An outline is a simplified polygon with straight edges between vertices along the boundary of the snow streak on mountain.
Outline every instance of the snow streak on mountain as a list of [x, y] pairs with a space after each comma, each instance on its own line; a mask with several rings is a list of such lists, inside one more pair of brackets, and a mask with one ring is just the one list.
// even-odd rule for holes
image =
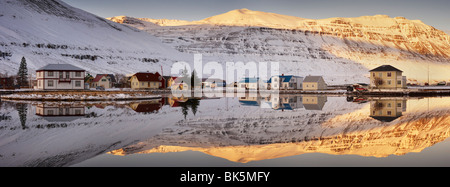
[[435, 82], [444, 80], [448, 81], [450, 52], [450, 37], [444, 32], [427, 25], [419, 20], [411, 20], [401, 17], [391, 18], [385, 15], [365, 16], [353, 18], [331, 18], [318, 20], [301, 18], [244, 9], [239, 9], [197, 21], [192, 21], [140, 18], [135, 18], [124, 16], [113, 17], [108, 19], [146, 31], [160, 38], [166, 43], [183, 52], [207, 54], [225, 59], [244, 59], [258, 61], [277, 61], [282, 62], [282, 72], [303, 75], [316, 74], [325, 76], [326, 80], [333, 83], [349, 83], [357, 81], [367, 81], [368, 70], [383, 64], [390, 64], [402, 69], [410, 82], [425, 82], [428, 78], [428, 68], [430, 72], [430, 79]]
[[160, 70], [162, 65], [168, 69], [170, 64], [186, 58], [181, 53], [164, 44], [157, 38], [139, 30], [104, 19], [79, 9], [70, 6], [59, 0], [18, 0], [12, 1], [0, 0], [0, 54], [0, 73], [7, 73], [11, 75], [17, 73], [21, 57], [26, 57], [29, 70], [31, 72], [49, 63], [69, 63], [83, 68], [92, 73], [131, 73], [139, 71], [153, 71]]

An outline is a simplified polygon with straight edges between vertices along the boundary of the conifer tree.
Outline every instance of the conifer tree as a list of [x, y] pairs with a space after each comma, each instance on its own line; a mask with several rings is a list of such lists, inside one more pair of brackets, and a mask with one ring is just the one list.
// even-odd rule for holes
[[17, 75], [17, 84], [20, 86], [28, 86], [28, 71], [25, 57], [22, 57], [22, 58], [19, 69]]

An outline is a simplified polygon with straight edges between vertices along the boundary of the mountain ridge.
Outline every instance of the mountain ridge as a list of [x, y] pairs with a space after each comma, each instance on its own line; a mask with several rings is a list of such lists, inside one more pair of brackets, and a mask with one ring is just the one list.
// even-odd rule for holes
[[[329, 68], [342, 70], [342, 75], [352, 73], [362, 78], [358, 81], [367, 82], [368, 70], [384, 64], [389, 64], [403, 70], [408, 78], [408, 82], [422, 84], [428, 81], [428, 76], [424, 70], [429, 68], [429, 72], [433, 72], [430, 81], [434, 82], [445, 81], [450, 81], [446, 69], [450, 68], [450, 36], [444, 32], [426, 24], [419, 20], [409, 20], [403, 17], [396, 17], [392, 18], [386, 15], [363, 16], [351, 18], [336, 17], [317, 20], [285, 16], [272, 13], [267, 13], [245, 9], [239, 9], [200, 20], [191, 22], [178, 20], [171, 23], [161, 24], [150, 19], [121, 17], [122, 20], [133, 19], [141, 24], [123, 23], [149, 33], [159, 38], [165, 43], [182, 52], [208, 54], [212, 56], [225, 55], [231, 60], [238, 56], [246, 56], [253, 55], [250, 60], [257, 61], [276, 61], [284, 63], [286, 69], [281, 69], [287, 73], [291, 73], [303, 75], [313, 74], [324, 75], [329, 73], [322, 69], [321, 65], [333, 63]], [[341, 79], [336, 77], [327, 79], [331, 82]], [[254, 24], [250, 24], [253, 20], [257, 20]], [[355, 77], [339, 83], [347, 82]], [[278, 23], [288, 23], [286, 26]], [[235, 23], [236, 18], [241, 21]], [[338, 67], [342, 64], [346, 67]], [[262, 19], [267, 17], [272, 19]], [[303, 61], [304, 63], [294, 63]], [[273, 21], [277, 19], [281, 21]]]

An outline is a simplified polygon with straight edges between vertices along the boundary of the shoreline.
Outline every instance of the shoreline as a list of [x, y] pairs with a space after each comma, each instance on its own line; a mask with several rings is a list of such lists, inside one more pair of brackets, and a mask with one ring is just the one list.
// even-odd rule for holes
[[[25, 100], [48, 101], [112, 101], [135, 100], [158, 99], [168, 94], [175, 95], [184, 95], [185, 97], [196, 96], [200, 90], [191, 91], [191, 90], [184, 91], [160, 90], [88, 90], [33, 90], [0, 90], [0, 100]], [[363, 92], [356, 92], [358, 91], [349, 92], [345, 90], [320, 90], [314, 91], [292, 90], [280, 90], [276, 91], [272, 90], [201, 90], [202, 97], [210, 95], [214, 96], [223, 94], [225, 96], [229, 94], [239, 97], [245, 96], [245, 94], [270, 94], [274, 93], [283, 94], [321, 95], [347, 96], [360, 97], [366, 96], [371, 97], [375, 96], [382, 97], [425, 97], [446, 96], [450, 96], [450, 89], [416, 89], [394, 90], [375, 90]]]

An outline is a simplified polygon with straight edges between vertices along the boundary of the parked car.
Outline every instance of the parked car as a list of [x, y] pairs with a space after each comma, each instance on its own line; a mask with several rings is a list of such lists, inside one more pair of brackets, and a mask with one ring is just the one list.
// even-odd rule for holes
[[97, 86], [96, 89], [97, 90], [105, 90], [105, 88], [101, 86]]

